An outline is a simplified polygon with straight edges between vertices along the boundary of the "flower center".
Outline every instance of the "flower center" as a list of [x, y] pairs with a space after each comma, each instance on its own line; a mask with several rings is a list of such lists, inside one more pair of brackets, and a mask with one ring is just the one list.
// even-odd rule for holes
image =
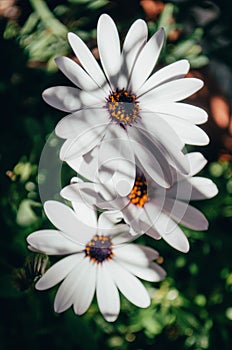
[[131, 203], [139, 207], [143, 207], [145, 204], [149, 199], [147, 191], [147, 183], [146, 178], [142, 175], [137, 175], [135, 181], [134, 185], [129, 195], [128, 196], [130, 200]]
[[113, 255], [114, 255], [112, 249], [112, 243], [111, 239], [106, 236], [102, 235], [95, 235], [92, 239], [92, 240], [88, 242], [85, 249], [85, 253], [93, 262], [100, 263], [104, 261], [104, 260], [108, 260], [112, 259]]
[[130, 93], [126, 90], [124, 88], [120, 90], [117, 88], [116, 90], [112, 91], [112, 92], [107, 99], [106, 106], [109, 112], [111, 120], [114, 122], [123, 126], [128, 126], [126, 125], [132, 126], [138, 116], [139, 117], [139, 110], [140, 110], [137, 99], [136, 95]]

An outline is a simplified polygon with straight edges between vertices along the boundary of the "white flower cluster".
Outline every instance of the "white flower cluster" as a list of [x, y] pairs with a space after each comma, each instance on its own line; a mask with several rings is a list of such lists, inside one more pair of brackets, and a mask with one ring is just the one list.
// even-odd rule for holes
[[200, 200], [210, 198], [217, 194], [217, 188], [210, 179], [194, 176], [205, 166], [206, 160], [200, 152], [187, 153], [184, 148], [185, 144], [201, 146], [210, 142], [204, 131], [196, 125], [206, 122], [208, 114], [200, 108], [180, 102], [199, 90], [203, 85], [202, 80], [185, 77], [189, 70], [188, 60], [181, 60], [152, 73], [157, 62], [164, 40], [164, 30], [160, 29], [148, 40], [147, 24], [142, 20], [135, 21], [128, 31], [121, 51], [118, 32], [114, 22], [108, 15], [103, 14], [98, 21], [97, 37], [101, 68], [88, 48], [76, 34], [69, 33], [68, 40], [80, 64], [66, 57], [57, 57], [56, 65], [76, 87], [61, 86], [49, 88], [43, 94], [44, 100], [53, 107], [69, 113], [58, 124], [55, 130], [57, 135], [65, 140], [60, 152], [60, 158], [76, 171], [85, 181], [75, 178], [61, 192], [62, 197], [71, 201], [73, 209], [63, 203], [52, 200], [45, 202], [44, 209], [47, 216], [57, 229], [41, 230], [30, 234], [27, 239], [31, 250], [51, 255], [66, 255], [49, 269], [36, 284], [36, 289], [45, 290], [61, 282], [55, 298], [55, 311], [62, 312], [72, 306], [76, 314], [81, 315], [89, 308], [95, 292], [100, 311], [107, 321], [115, 321], [120, 311], [119, 291], [131, 302], [140, 307], [148, 307], [150, 303], [149, 294], [138, 278], [152, 282], [161, 281], [165, 276], [165, 272], [155, 261], [159, 255], [154, 249], [131, 242], [144, 233], [157, 240], [162, 238], [173, 247], [182, 252], [189, 251], [189, 242], [178, 224], [196, 230], [207, 230], [208, 223], [204, 215], [198, 210], [189, 204], [189, 200]]

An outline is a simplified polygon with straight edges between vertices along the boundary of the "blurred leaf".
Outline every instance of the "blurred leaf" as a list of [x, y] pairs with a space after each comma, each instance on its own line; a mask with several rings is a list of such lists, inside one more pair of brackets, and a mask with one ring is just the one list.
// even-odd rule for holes
[[192, 57], [187, 57], [189, 60], [191, 68], [194, 68], [195, 69], [203, 67], [209, 64], [209, 60], [208, 57], [201, 55], [201, 56], [190, 58]]
[[35, 28], [38, 23], [39, 19], [37, 13], [33, 12], [28, 18], [27, 20], [21, 29], [20, 34], [24, 36], [30, 34]]
[[89, 3], [87, 7], [90, 10], [96, 10], [108, 4], [109, 2], [109, 0], [96, 0], [94, 1], [89, 1]]
[[20, 177], [20, 181], [24, 183], [25, 182], [28, 180], [31, 175], [34, 175], [37, 170], [37, 166], [32, 164], [28, 162], [21, 161], [14, 167], [13, 172], [15, 175]]
[[30, 199], [24, 199], [21, 203], [18, 210], [16, 220], [17, 224], [21, 226], [29, 226], [37, 222], [39, 218], [38, 218], [33, 209], [35, 207], [41, 207], [41, 204], [34, 201]]
[[175, 26], [175, 22], [174, 24], [172, 19], [174, 12], [176, 8], [175, 5], [171, 4], [172, 3], [167, 3], [166, 5], [165, 3], [164, 9], [161, 14], [158, 21], [158, 28], [164, 28], [167, 37], [169, 33]]
[[6, 26], [4, 33], [4, 39], [11, 39], [17, 37], [18, 33], [20, 29], [19, 25], [15, 22], [13, 21], [9, 21]]

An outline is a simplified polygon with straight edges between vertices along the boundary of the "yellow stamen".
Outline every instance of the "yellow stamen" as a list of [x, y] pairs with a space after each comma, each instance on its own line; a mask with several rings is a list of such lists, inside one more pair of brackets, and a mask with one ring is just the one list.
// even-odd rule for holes
[[129, 195], [128, 196], [129, 198], [131, 203], [139, 207], [143, 207], [145, 204], [149, 199], [147, 191], [147, 182], [144, 176], [139, 176], [137, 175], [134, 185]]

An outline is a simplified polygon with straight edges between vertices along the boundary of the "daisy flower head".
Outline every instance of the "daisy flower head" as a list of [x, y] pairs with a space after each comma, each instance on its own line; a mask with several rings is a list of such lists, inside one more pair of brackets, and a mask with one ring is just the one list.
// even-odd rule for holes
[[[113, 182], [108, 182], [107, 185], [99, 182], [93, 182], [73, 183], [62, 189], [61, 194], [66, 199], [79, 202], [83, 200], [102, 209], [115, 210], [119, 210], [122, 214], [124, 221], [131, 226], [130, 233], [136, 235], [145, 233], [153, 238], [158, 239], [162, 238], [174, 248], [185, 253], [189, 250], [189, 243], [187, 238], [178, 224], [194, 230], [206, 230], [208, 227], [208, 221], [200, 211], [189, 204], [190, 201], [208, 199], [214, 197], [218, 192], [216, 185], [210, 179], [197, 176], [194, 176], [208, 163], [201, 153], [194, 152], [185, 155], [190, 165], [190, 173], [188, 176], [178, 173], [174, 168], [172, 169], [174, 182], [170, 188], [164, 188], [153, 181], [149, 174], [142, 172], [138, 167], [133, 186], [130, 191], [124, 194], [124, 188], [120, 189], [123, 183], [118, 181], [116, 189]], [[88, 170], [95, 163], [94, 162], [77, 169]]]
[[[150, 304], [150, 297], [144, 286], [138, 278], [152, 282], [161, 281], [165, 276], [165, 271], [153, 261], [160, 255], [153, 249], [144, 246], [128, 243], [130, 238], [128, 225], [119, 223], [122, 217], [115, 211], [103, 212], [97, 220], [96, 210], [81, 206], [77, 203], [73, 205], [74, 210], [62, 203], [55, 201], [46, 201], [44, 207], [46, 214], [57, 229], [42, 230], [34, 232], [27, 237], [27, 241], [31, 250], [44, 253], [48, 255], [64, 255], [64, 257], [49, 268], [36, 284], [36, 290], [46, 290], [60, 283], [54, 302], [54, 308], [56, 312], [63, 312], [72, 306], [76, 314], [81, 315], [86, 312], [90, 305], [95, 293], [100, 311], [107, 321], [112, 322], [116, 320], [120, 311], [120, 300], [119, 291], [132, 303], [138, 307], [147, 308]], [[83, 214], [90, 225], [84, 223], [78, 218]]]
[[82, 40], [73, 33], [68, 33], [68, 40], [81, 65], [66, 57], [58, 57], [55, 62], [59, 68], [76, 87], [59, 86], [49, 88], [43, 92], [43, 99], [53, 107], [69, 113], [57, 125], [55, 129], [57, 136], [66, 140], [60, 150], [60, 158], [65, 161], [70, 161], [87, 153], [97, 145], [100, 145], [99, 160], [100, 165], [111, 160], [113, 151], [114, 159], [118, 159], [118, 168], [129, 167], [126, 173], [132, 174], [135, 179], [136, 165], [139, 161], [144, 170], [162, 187], [169, 187], [172, 183], [170, 164], [185, 174], [189, 172], [189, 165], [183, 151], [185, 144], [204, 145], [208, 143], [208, 136], [196, 125], [203, 123], [208, 119], [205, 111], [199, 108], [179, 101], [185, 99], [200, 89], [203, 85], [201, 80], [194, 78], [184, 78], [189, 69], [189, 64], [187, 60], [181, 60], [165, 67], [153, 73], [162, 48], [165, 36], [164, 29], [160, 29], [148, 40], [147, 24], [141, 19], [134, 22], [128, 31], [121, 50], [119, 35], [115, 24], [109, 15], [104, 14], [99, 17], [97, 28], [97, 40], [101, 66], [97, 62], [91, 52]]

